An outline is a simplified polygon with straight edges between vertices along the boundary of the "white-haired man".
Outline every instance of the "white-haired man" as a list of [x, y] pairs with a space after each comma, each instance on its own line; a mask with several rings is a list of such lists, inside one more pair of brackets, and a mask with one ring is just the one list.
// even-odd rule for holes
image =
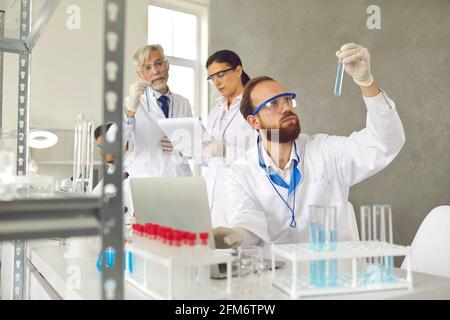
[[125, 142], [131, 137], [134, 142], [133, 160], [131, 165], [128, 169], [129, 176], [190, 176], [192, 172], [186, 158], [174, 150], [172, 145], [158, 125], [157, 120], [163, 118], [192, 117], [191, 105], [187, 99], [171, 91], [168, 86], [169, 70], [169, 63], [164, 54], [163, 48], [158, 44], [141, 47], [136, 53], [133, 58], [136, 68], [136, 74], [140, 80], [130, 85], [129, 95], [126, 99], [124, 109], [124, 122], [123, 129]]

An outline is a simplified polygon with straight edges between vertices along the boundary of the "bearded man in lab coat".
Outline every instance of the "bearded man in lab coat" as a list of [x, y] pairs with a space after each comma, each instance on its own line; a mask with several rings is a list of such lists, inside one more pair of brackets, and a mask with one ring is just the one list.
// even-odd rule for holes
[[268, 77], [261, 77], [251, 80], [246, 86], [241, 104], [241, 112], [252, 128], [259, 131], [258, 145], [248, 151], [245, 157], [225, 170], [228, 205], [226, 217], [227, 225], [213, 230], [217, 248], [260, 245], [265, 246], [275, 243], [295, 243], [308, 241], [308, 225], [310, 218], [309, 205], [328, 205], [337, 207], [337, 232], [339, 241], [354, 240], [346, 210], [350, 187], [382, 170], [397, 156], [405, 142], [404, 130], [394, 103], [378, 86], [372, 77], [370, 65], [370, 55], [367, 49], [357, 44], [347, 43], [335, 54], [344, 64], [345, 70], [360, 88], [367, 111], [366, 128], [347, 137], [333, 136], [322, 134], [310, 136], [301, 133], [299, 118], [294, 112], [295, 102], [295, 93], [288, 92], [283, 85]]
[[158, 119], [182, 117], [192, 117], [191, 105], [187, 99], [171, 91], [168, 86], [169, 70], [169, 63], [164, 54], [163, 48], [158, 44], [141, 47], [136, 53], [133, 58], [139, 80], [129, 86], [129, 95], [126, 99], [124, 110], [124, 122], [123, 127], [124, 141], [132, 140], [134, 144], [133, 158], [130, 162], [132, 163], [128, 169], [129, 176], [151, 176], [155, 177], [170, 176], [191, 176], [192, 172], [187, 159], [173, 149], [172, 144], [158, 125]]

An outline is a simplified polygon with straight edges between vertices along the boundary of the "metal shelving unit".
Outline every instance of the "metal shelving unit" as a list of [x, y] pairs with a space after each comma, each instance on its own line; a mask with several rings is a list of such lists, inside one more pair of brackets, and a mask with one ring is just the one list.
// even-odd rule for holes
[[[13, 298], [20, 300], [25, 298], [26, 240], [55, 237], [102, 235], [102, 249], [113, 248], [118, 252], [123, 252], [122, 173], [122, 103], [125, 13], [125, 0], [105, 0], [104, 83], [104, 121], [117, 123], [119, 135], [115, 141], [107, 141], [104, 136], [106, 153], [112, 153], [117, 157], [116, 170], [111, 174], [104, 169], [104, 188], [116, 190], [115, 195], [101, 198], [76, 194], [58, 193], [53, 198], [30, 199], [20, 199], [9, 201], [0, 201], [0, 241], [14, 240], [14, 283]], [[0, 12], [0, 79], [3, 79], [3, 51], [19, 55], [19, 77], [17, 153], [17, 176], [27, 175], [29, 116], [30, 72], [31, 52], [59, 3], [59, 0], [47, 0], [36, 20], [35, 25], [31, 28], [32, 0], [21, 0], [20, 20], [20, 40], [4, 39], [2, 24], [4, 20], [4, 12]], [[102, 298], [107, 299], [123, 299], [123, 273], [122, 254], [116, 254], [117, 260], [113, 268], [104, 270], [102, 274]], [[0, 133], [1, 133], [2, 98], [3, 94], [2, 80], [0, 80]]]
[[[0, 50], [0, 140], [2, 139], [3, 129], [2, 123], [3, 115], [2, 117], [3, 97], [3, 66], [4, 60], [3, 51]], [[5, 16], [5, 11], [1, 10], [0, 11], [0, 39], [4, 39]]]

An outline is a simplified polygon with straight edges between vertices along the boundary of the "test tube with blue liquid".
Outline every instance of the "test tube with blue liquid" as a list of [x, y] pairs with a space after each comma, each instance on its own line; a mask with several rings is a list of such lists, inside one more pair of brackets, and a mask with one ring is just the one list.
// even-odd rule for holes
[[[326, 247], [325, 246], [326, 237], [325, 230], [326, 207], [322, 206], [316, 206], [316, 211], [318, 222], [317, 228], [318, 236], [318, 251], [324, 251]], [[317, 281], [316, 285], [319, 287], [324, 287], [326, 284], [326, 260], [319, 260], [317, 263]]]
[[[309, 206], [309, 227], [308, 225], [309, 233], [309, 245], [310, 249], [314, 251], [318, 251], [318, 244], [319, 240], [318, 225], [319, 224], [316, 210], [316, 206]], [[316, 286], [317, 282], [318, 261], [310, 261], [310, 281], [311, 285]]]
[[[105, 250], [106, 251], [101, 251], [98, 256], [98, 258], [96, 264], [98, 271], [102, 272], [104, 268], [109, 269], [110, 269], [114, 268], [115, 264], [116, 256], [116, 252], [114, 248], [110, 247]], [[128, 252], [128, 258], [125, 256], [122, 261], [124, 271], [125, 269], [126, 271], [128, 266], [128, 272], [132, 273], [132, 261], [131, 252]]]
[[336, 81], [335, 84], [334, 95], [337, 97], [341, 96], [342, 92], [342, 86], [344, 74], [345, 66], [344, 68], [344, 63], [340, 60], [338, 60], [337, 71]]
[[[309, 229], [309, 238], [310, 248], [315, 251], [331, 251], [336, 250], [337, 244], [337, 233], [336, 229], [337, 213], [337, 208], [332, 206], [309, 206], [309, 213], [310, 218]], [[317, 287], [336, 286], [338, 281], [337, 268], [337, 259], [327, 260], [310, 261], [310, 284]]]
[[[325, 207], [325, 233], [327, 237], [326, 240], [326, 249], [329, 251], [335, 251], [337, 248], [337, 207], [333, 206]], [[327, 261], [327, 273], [326, 277], [328, 286], [338, 286], [338, 276], [337, 259], [332, 259]]]

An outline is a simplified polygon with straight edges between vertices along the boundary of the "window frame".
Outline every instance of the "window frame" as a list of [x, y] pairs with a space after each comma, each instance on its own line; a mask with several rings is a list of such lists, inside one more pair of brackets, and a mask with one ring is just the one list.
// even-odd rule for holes
[[[197, 60], [190, 60], [166, 55], [170, 64], [178, 66], [194, 68], [194, 91], [193, 112], [194, 116], [206, 121], [208, 116], [208, 103], [209, 99], [208, 94], [208, 82], [205, 80], [207, 76], [207, 72], [204, 66], [208, 57], [208, 24], [209, 0], [149, 0], [148, 5], [155, 6], [194, 15], [197, 17]], [[147, 42], [149, 42], [149, 34], [147, 34]]]

